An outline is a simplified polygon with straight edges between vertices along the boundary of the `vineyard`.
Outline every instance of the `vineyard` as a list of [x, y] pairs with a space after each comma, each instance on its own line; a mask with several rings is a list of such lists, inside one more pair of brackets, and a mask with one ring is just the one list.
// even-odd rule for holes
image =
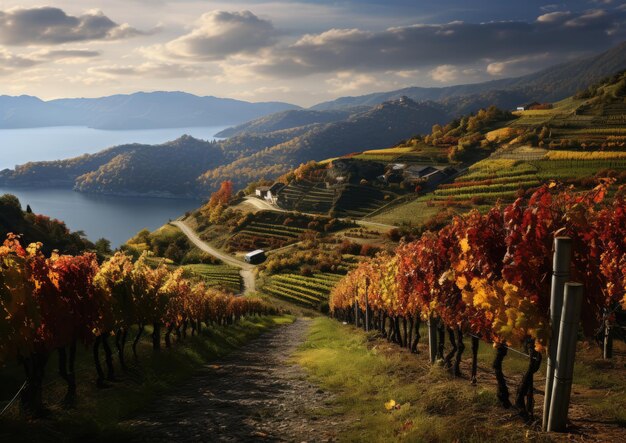
[[[437, 356], [454, 375], [460, 375], [460, 366], [465, 348], [464, 339], [471, 338], [472, 363], [471, 378], [476, 381], [476, 362], [480, 340], [492, 344], [497, 348], [493, 366], [498, 386], [497, 398], [506, 408], [512, 405], [502, 364], [510, 348], [521, 348], [530, 356], [528, 369], [512, 403], [526, 418], [534, 415], [532, 380], [550, 339], [551, 330], [549, 312], [553, 241], [556, 236], [569, 236], [572, 242], [571, 280], [583, 283], [582, 335], [593, 338], [603, 334], [608, 323], [615, 325], [615, 312], [626, 305], [626, 207], [623, 187], [618, 191], [611, 202], [606, 200], [609, 184], [603, 184], [591, 191], [579, 194], [553, 185], [540, 187], [529, 199], [521, 198], [506, 207], [495, 206], [486, 215], [475, 211], [457, 218], [437, 233], [427, 232], [417, 241], [400, 246], [394, 254], [383, 254], [363, 263], [339, 282], [331, 294], [330, 307], [335, 318], [377, 329], [390, 341], [415, 352], [420, 338], [419, 329], [423, 319], [438, 324]], [[450, 346], [445, 353], [444, 340], [447, 334]]]
[[369, 187], [348, 185], [336, 202], [334, 208], [337, 215], [342, 217], [361, 218], [378, 209], [387, 202], [396, 198], [394, 194]]
[[514, 199], [518, 189], [526, 189], [539, 186], [540, 181], [537, 175], [537, 168], [531, 164], [509, 159], [494, 159], [490, 158], [470, 166], [468, 173], [456, 179], [453, 183], [441, 185], [434, 191], [434, 200], [451, 200], [466, 201], [479, 199], [494, 203], [497, 199], [508, 200]]
[[322, 302], [326, 302], [332, 289], [342, 277], [342, 275], [329, 273], [321, 273], [310, 276], [304, 276], [296, 274], [280, 274], [270, 277], [268, 281], [263, 288], [263, 292], [271, 296], [280, 298], [290, 302], [313, 308], [318, 308]]
[[431, 164], [444, 164], [448, 163], [447, 154], [446, 150], [438, 147], [429, 145], [418, 140], [409, 140], [406, 144], [402, 144], [396, 147], [384, 149], [369, 150], [353, 156], [354, 159], [387, 163], [397, 163], [420, 164], [424, 163]]
[[313, 182], [306, 180], [301, 180], [297, 181], [293, 181], [279, 192], [278, 204], [281, 208], [308, 213], [315, 213], [326, 214], [330, 211], [337, 196], [342, 191], [338, 187], [330, 189], [326, 188], [325, 183]]
[[299, 181], [293, 181], [279, 192], [278, 204], [281, 208], [308, 213], [328, 214], [332, 211], [335, 216], [360, 218], [374, 211], [382, 206], [388, 201], [396, 197], [393, 193], [377, 189], [372, 187], [360, 186], [350, 184], [336, 185], [329, 188], [323, 183], [315, 183], [303, 180]]
[[434, 192], [434, 200], [444, 201], [451, 200], [456, 201], [483, 200], [493, 204], [499, 199], [511, 202], [517, 195], [518, 190], [531, 190], [537, 188], [544, 182], [554, 180], [566, 180], [593, 176], [604, 170], [626, 170], [626, 153], [615, 151], [595, 151], [591, 152], [567, 150], [552, 151], [522, 146], [512, 149], [506, 148], [487, 159], [470, 166], [467, 173], [456, 179], [454, 183], [440, 185]]
[[338, 229], [344, 225], [336, 222], [330, 223], [331, 219], [321, 216], [311, 216], [299, 214], [281, 213], [269, 211], [262, 211], [248, 216], [236, 229], [234, 234], [228, 241], [227, 248], [232, 251], [248, 251], [259, 248], [265, 248], [276, 249], [298, 241], [307, 231], [326, 232]]
[[[42, 399], [44, 368], [53, 351], [58, 353], [60, 375], [67, 385], [66, 402], [73, 403], [77, 393], [75, 370], [76, 349], [79, 344], [92, 347], [97, 385], [104, 386], [106, 380], [115, 380], [114, 358], [109, 339], [114, 336], [119, 368], [126, 368], [126, 343], [131, 340], [133, 353], [147, 326], [152, 328], [152, 346], [155, 351], [160, 350], [163, 342], [168, 349], [172, 343], [172, 333], [180, 340], [186, 337], [190, 328], [192, 336], [200, 333], [203, 327], [211, 324], [230, 325], [247, 316], [271, 313], [271, 309], [257, 298], [238, 298], [207, 286], [203, 281], [195, 283], [185, 278], [183, 267], [170, 272], [164, 263], [155, 268], [147, 263], [146, 254], [133, 263], [131, 257], [118, 252], [100, 266], [91, 252], [75, 256], [54, 254], [48, 258], [43, 255], [40, 244], [31, 244], [26, 249], [22, 247], [17, 236], [9, 235], [0, 250], [0, 307], [3, 314], [0, 318], [0, 363], [17, 361], [24, 367], [26, 378], [20, 397], [22, 409], [28, 415], [41, 416], [45, 411]], [[128, 337], [131, 329], [137, 333], [134, 337]], [[101, 365], [103, 350], [105, 366]]]
[[241, 292], [243, 288], [243, 282], [238, 268], [226, 265], [217, 265], [194, 264], [182, 266], [185, 271], [185, 276], [189, 278], [200, 278], [205, 283], [207, 287], [222, 289], [230, 292], [237, 293]]

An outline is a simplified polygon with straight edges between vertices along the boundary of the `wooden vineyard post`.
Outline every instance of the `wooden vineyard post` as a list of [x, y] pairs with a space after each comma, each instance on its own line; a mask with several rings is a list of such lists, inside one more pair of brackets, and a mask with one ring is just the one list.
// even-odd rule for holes
[[603, 335], [603, 357], [606, 361], [613, 357], [613, 335], [608, 317], [604, 322]]
[[580, 319], [583, 295], [583, 284], [570, 282], [565, 285], [563, 308], [560, 324], [555, 370], [547, 430], [559, 432], [565, 431], [571, 392], [576, 348], [578, 327]]
[[429, 354], [431, 364], [436, 361], [437, 349], [437, 323], [438, 323], [437, 319], [431, 316], [428, 320], [428, 332]]
[[365, 331], [369, 333], [369, 303], [368, 298], [369, 282], [367, 278], [366, 277], [365, 284]]
[[554, 243], [553, 270], [550, 305], [551, 337], [549, 343], [548, 349], [544, 403], [542, 422], [542, 428], [545, 432], [547, 429], [551, 400], [553, 382], [560, 324], [563, 302], [564, 285], [569, 278], [570, 265], [571, 261], [571, 239], [568, 237], [556, 237]]
[[359, 325], [359, 311], [358, 300], [355, 300], [354, 310], [355, 316], [355, 325], [358, 329]]

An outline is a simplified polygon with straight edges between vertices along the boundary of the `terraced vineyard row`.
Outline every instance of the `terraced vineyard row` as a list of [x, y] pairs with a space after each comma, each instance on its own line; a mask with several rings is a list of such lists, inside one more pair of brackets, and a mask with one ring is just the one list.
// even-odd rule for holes
[[229, 246], [234, 249], [239, 250], [250, 250], [258, 248], [274, 248], [281, 247], [299, 240], [301, 234], [305, 232], [304, 228], [292, 226], [286, 226], [280, 222], [272, 223], [268, 220], [261, 219], [261, 220], [253, 220], [236, 233], [229, 241]]
[[538, 168], [538, 177], [542, 179], [561, 179], [591, 176], [595, 175], [599, 171], [609, 169], [622, 170], [626, 168], [626, 159], [592, 160], [584, 160], [547, 160], [535, 163]]
[[262, 290], [266, 294], [308, 307], [317, 308], [322, 302], [327, 301], [331, 290], [335, 285], [343, 276], [338, 274], [326, 273], [321, 273], [309, 277], [296, 274], [280, 274], [272, 276]]
[[326, 188], [324, 184], [305, 181], [296, 182], [294, 181], [280, 191], [278, 202], [279, 206], [285, 209], [310, 213], [320, 213], [325, 214], [329, 212], [332, 207], [337, 195], [341, 192], [341, 188], [334, 188], [330, 189]]
[[[469, 173], [459, 178], [453, 183], [440, 186], [434, 193], [435, 200], [459, 200], [484, 199], [492, 201], [499, 199], [507, 200], [515, 198], [518, 188], [530, 189], [540, 185], [542, 181], [555, 180], [563, 180], [580, 177], [593, 176], [599, 171], [607, 169], [626, 170], [626, 152], [618, 151], [597, 151], [593, 152], [566, 150], [546, 150], [535, 148], [521, 147], [506, 151], [506, 155], [500, 154], [477, 163], [469, 168]], [[524, 160], [525, 155], [530, 158]]]
[[338, 215], [344, 217], [360, 218], [369, 214], [382, 206], [386, 203], [386, 194], [390, 200], [391, 195], [374, 188], [358, 187], [348, 185], [345, 190], [335, 204], [335, 209]]
[[588, 151], [590, 152], [582, 151], [552, 151], [547, 153], [547, 160], [584, 160], [586, 164], [590, 160], [599, 160], [601, 161], [619, 159], [626, 159], [626, 152], [614, 151]]
[[186, 273], [190, 277], [201, 277], [209, 287], [217, 287], [237, 293], [243, 289], [243, 282], [238, 268], [226, 265], [191, 264], [183, 267]]
[[470, 167], [469, 172], [458, 180], [470, 181], [468, 180], [480, 180], [500, 178], [507, 178], [525, 176], [536, 174], [538, 168], [531, 164], [519, 161], [502, 159], [496, 160], [488, 159], [480, 162]]
[[508, 183], [499, 183], [488, 185], [473, 185], [457, 188], [439, 189], [434, 192], [435, 196], [450, 196], [469, 195], [480, 194], [501, 193], [507, 191], [515, 191], [521, 188], [525, 189], [539, 185], [539, 180], [535, 178], [528, 180], [520, 181], [516, 180]]

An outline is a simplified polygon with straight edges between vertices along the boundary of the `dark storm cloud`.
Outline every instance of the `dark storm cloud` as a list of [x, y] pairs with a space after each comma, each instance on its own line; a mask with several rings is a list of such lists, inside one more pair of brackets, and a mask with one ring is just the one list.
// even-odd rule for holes
[[61, 9], [53, 7], [41, 7], [39, 8], [18, 8], [0, 12], [0, 43], [6, 45], [20, 46], [31, 45], [52, 45], [73, 42], [100, 40], [112, 40], [126, 38], [142, 34], [142, 32], [124, 24], [120, 25], [100, 12], [87, 13], [80, 16], [69, 16]]
[[524, 58], [531, 58], [540, 54], [555, 54], [563, 58], [582, 53], [604, 49], [624, 38], [626, 11], [597, 9], [583, 12], [555, 11], [540, 16], [532, 22], [516, 21], [503, 21], [474, 24], [462, 22], [430, 25], [424, 24], [392, 28], [379, 32], [371, 32], [354, 29], [333, 29], [323, 33], [304, 36], [295, 43], [285, 47], [275, 47], [267, 60], [258, 64], [255, 69], [261, 73], [278, 76], [297, 76], [346, 70], [377, 71], [416, 69], [444, 65], [464, 66]]

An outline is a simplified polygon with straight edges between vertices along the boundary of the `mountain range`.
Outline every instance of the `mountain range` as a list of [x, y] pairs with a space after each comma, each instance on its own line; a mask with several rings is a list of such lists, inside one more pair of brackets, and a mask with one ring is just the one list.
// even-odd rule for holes
[[[48, 162], [33, 162], [0, 172], [0, 186], [60, 186], [86, 192], [125, 195], [147, 195], [171, 197], [205, 197], [225, 180], [233, 180], [238, 188], [256, 180], [276, 178], [304, 162], [342, 156], [353, 152], [389, 147], [415, 135], [429, 133], [434, 124], [444, 124], [458, 117], [492, 105], [507, 109], [528, 101], [556, 101], [573, 94], [626, 67], [626, 43], [600, 55], [563, 64], [525, 77], [444, 88], [412, 88], [358, 97], [343, 98], [305, 109], [282, 103], [249, 103], [211, 97], [203, 98], [181, 93], [142, 93], [96, 99], [58, 100], [46, 103], [31, 97], [21, 99], [2, 97], [0, 101], [23, 105], [20, 112], [0, 114], [0, 123], [43, 123], [46, 119], [61, 118], [63, 114], [32, 114], [32, 120], [27, 120], [27, 109], [45, 103], [71, 110], [94, 127], [120, 128], [138, 125], [148, 127], [157, 122], [164, 126], [185, 126], [217, 124], [238, 118], [247, 121], [219, 133], [225, 140], [206, 142], [185, 136], [175, 141], [156, 146], [135, 144], [118, 146], [100, 152], [71, 159]], [[226, 106], [229, 112], [217, 112], [220, 106]], [[163, 105], [164, 97], [176, 105]], [[256, 113], [261, 115], [250, 119]]]
[[[550, 102], [558, 101], [574, 94], [587, 86], [626, 68], [626, 41], [619, 45], [597, 55], [577, 59], [551, 67], [520, 77], [502, 79], [480, 83], [441, 87], [412, 87], [386, 92], [382, 92], [353, 97], [343, 97], [315, 105], [310, 109], [320, 111], [343, 109], [358, 106], [370, 106], [405, 96], [417, 101], [428, 100], [437, 101], [445, 104], [449, 112], [456, 114], [481, 108], [486, 100], [491, 104], [505, 109], [512, 108], [527, 101]], [[475, 106], [467, 105], [472, 102], [476, 102]]]
[[[181, 92], [142, 92], [98, 98], [61, 99], [48, 101], [29, 96], [0, 96], [0, 128], [21, 128], [55, 126], [85, 126], [101, 129], [137, 129], [243, 125], [221, 132], [220, 136], [227, 137], [244, 132], [268, 132], [315, 124], [341, 121], [358, 111], [389, 101], [407, 97], [415, 101], [436, 101], [442, 105], [445, 112], [453, 116], [460, 116], [491, 105], [508, 110], [526, 102], [552, 102], [570, 96], [589, 85], [626, 68], [626, 42], [600, 54], [563, 63], [522, 77], [501, 79], [480, 83], [441, 87], [413, 87], [352, 97], [342, 97], [315, 105], [308, 109], [282, 102], [266, 102], [254, 103], [225, 98], [201, 97]], [[257, 122], [245, 123], [260, 118]]]
[[292, 109], [299, 109], [299, 106], [278, 102], [267, 102], [255, 103], [225, 98], [203, 97], [181, 92], [139, 92], [134, 94], [92, 98], [61, 99], [46, 101], [30, 96], [0, 96], [0, 129], [57, 126], [84, 126], [100, 129], [118, 130], [125, 129], [141, 129], [236, 125], [266, 115]]

